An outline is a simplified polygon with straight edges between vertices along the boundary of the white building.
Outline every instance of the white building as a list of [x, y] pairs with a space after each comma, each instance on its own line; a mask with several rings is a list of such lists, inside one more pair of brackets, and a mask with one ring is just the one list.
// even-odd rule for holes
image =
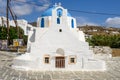
[[[29, 22], [23, 19], [19, 19], [21, 20], [17, 20], [17, 25], [23, 29], [24, 31], [24, 35], [28, 35], [28, 30], [27, 30], [30, 24], [27, 23]], [[14, 20], [11, 20], [9, 24], [11, 24], [9, 25], [15, 27], [15, 25]]]
[[[29, 28], [34, 27], [31, 25], [27, 23], [29, 22], [23, 19], [19, 19], [21, 20], [17, 20], [17, 25], [23, 29], [24, 31], [24, 35], [28, 35]], [[8, 27], [7, 26], [7, 18], [3, 16], [0, 16], [0, 26]], [[9, 26], [11, 26], [15, 27], [15, 24], [13, 20], [9, 20]]]
[[33, 70], [42, 71], [46, 70], [53, 71], [57, 70], [74, 71], [79, 71], [84, 70], [89, 71], [100, 70], [104, 70], [106, 69], [105, 64], [105, 62], [101, 60], [98, 60], [94, 59], [94, 55], [92, 50], [89, 50], [89, 46], [87, 42], [85, 42], [84, 32], [77, 30], [76, 19], [71, 16], [68, 12], [66, 8], [65, 10], [60, 4], [57, 5], [56, 3], [56, 5], [51, 8], [50, 8], [43, 13], [41, 17], [38, 18], [37, 22], [38, 27], [34, 28], [31, 28], [29, 32], [27, 49], [27, 53], [17, 57], [13, 60], [13, 63], [12, 67], [16, 69], [29, 70]]
[[0, 16], [0, 26], [5, 26], [6, 28], [7, 24], [7, 18], [3, 16]]

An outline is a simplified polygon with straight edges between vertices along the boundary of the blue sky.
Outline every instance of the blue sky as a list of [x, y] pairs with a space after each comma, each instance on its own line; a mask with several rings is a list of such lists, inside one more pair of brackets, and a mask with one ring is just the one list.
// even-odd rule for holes
[[[41, 16], [41, 15], [44, 11], [50, 7], [51, 7], [56, 3], [57, 3], [61, 2], [62, 6], [67, 9], [78, 10], [82, 11], [97, 12], [104, 13], [115, 14], [119, 14], [119, 15], [106, 15], [90, 14], [78, 12], [69, 11], [70, 14], [77, 19], [77, 24], [80, 25], [87, 25], [85, 24], [92, 25], [98, 25], [107, 26], [120, 27], [120, 16], [119, 16], [120, 14], [120, 0], [12, 0], [11, 5], [12, 3], [12, 7], [14, 11], [17, 15], [19, 19], [25, 19], [30, 22], [36, 21], [37, 19], [37, 17]], [[0, 3], [2, 3], [2, 5], [0, 5], [0, 10], [1, 12], [3, 11], [4, 13], [0, 13], [0, 15], [5, 15], [3, 10], [5, 10], [2, 8], [4, 8], [6, 4], [5, 0], [0, 0]], [[42, 6], [36, 6], [31, 4], [27, 4], [28, 2], [39, 5], [44, 5]], [[21, 2], [17, 2], [17, 1], [21, 1]], [[24, 3], [20, 3], [22, 2], [26, 2]]]

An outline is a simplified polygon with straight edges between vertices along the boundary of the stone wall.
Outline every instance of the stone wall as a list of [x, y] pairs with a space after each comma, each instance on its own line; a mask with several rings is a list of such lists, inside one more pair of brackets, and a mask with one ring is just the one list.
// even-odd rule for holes
[[7, 50], [7, 40], [0, 40], [0, 50]]
[[100, 59], [111, 58], [112, 56], [112, 49], [110, 47], [106, 46], [99, 46], [91, 47], [90, 45], [90, 49], [92, 49], [94, 53], [94, 57], [98, 59]]

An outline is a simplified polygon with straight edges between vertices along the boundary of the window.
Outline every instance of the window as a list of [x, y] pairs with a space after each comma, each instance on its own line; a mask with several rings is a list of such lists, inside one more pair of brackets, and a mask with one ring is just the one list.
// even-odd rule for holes
[[41, 21], [41, 28], [44, 28], [44, 18], [42, 18]]
[[62, 16], [63, 12], [63, 10], [59, 8], [58, 10], [57, 8], [57, 16], [60, 17]]
[[70, 58], [70, 62], [72, 63], [75, 63], [75, 58]]
[[69, 63], [71, 64], [75, 64], [76, 62], [76, 56], [72, 55], [73, 56], [69, 56]]
[[57, 18], [57, 24], [60, 24], [60, 18]]
[[49, 64], [49, 57], [45, 57], [45, 63], [48, 64]]
[[50, 56], [49, 55], [45, 55], [44, 58], [44, 62], [45, 64], [49, 64], [50, 62]]
[[62, 29], [59, 29], [59, 32], [62, 32]]
[[71, 27], [74, 28], [74, 20], [72, 18], [71, 23]]

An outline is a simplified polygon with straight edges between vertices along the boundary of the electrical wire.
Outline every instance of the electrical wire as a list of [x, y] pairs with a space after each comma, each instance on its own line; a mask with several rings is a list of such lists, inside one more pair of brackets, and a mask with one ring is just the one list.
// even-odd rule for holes
[[9, 6], [12, 12], [15, 17], [16, 20], [17, 18], [17, 17], [13, 9], [14, 5], [13, 6], [12, 8], [12, 4], [9, 5]]
[[105, 15], [109, 15], [120, 16], [120, 14], [107, 13], [99, 12], [97, 12], [85, 11], [76, 10], [68, 9], [70, 11], [77, 12], [90, 14], [94, 14]]
[[12, 1], [19, 2], [25, 4], [31, 4], [33, 6], [37, 6], [48, 7], [45, 5], [43, 5], [32, 2], [28, 1], [30, 2], [26, 1], [27, 2], [18, 0], [14, 0]]
[[[100, 12], [96, 12], [86, 11], [76, 10], [72, 9], [68, 9], [69, 11], [82, 13], [92, 14], [103, 15], [107, 15], [120, 16], [120, 14], [112, 13], [108, 13]], [[13, 0], [16, 2], [20, 2], [26, 4], [30, 4], [36, 6], [46, 6], [44, 5], [43, 5], [31, 2], [27, 2], [18, 0]]]
[[13, 1], [12, 1], [11, 0], [10, 7], [14, 15], [16, 20], [19, 19], [21, 18], [17, 15], [16, 14], [14, 10], [15, 6], [15, 2]]

